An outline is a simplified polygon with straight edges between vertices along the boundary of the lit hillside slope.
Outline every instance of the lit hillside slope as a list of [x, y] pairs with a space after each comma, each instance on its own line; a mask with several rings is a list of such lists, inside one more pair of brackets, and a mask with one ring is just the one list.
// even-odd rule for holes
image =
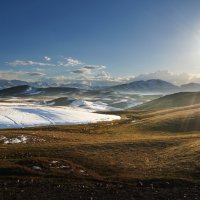
[[160, 131], [181, 132], [200, 131], [200, 92], [185, 92], [183, 93], [178, 93], [170, 95], [165, 96], [160, 98], [143, 104], [134, 108], [138, 112], [142, 112], [140, 118], [144, 119], [137, 123], [141, 128], [149, 131], [153, 130]]
[[152, 110], [157, 110], [173, 108], [187, 106], [198, 104], [200, 103], [200, 92], [179, 92], [181, 93], [170, 94], [172, 95], [167, 95], [143, 104], [136, 107], [135, 108], [135, 109], [140, 110], [147, 110], [145, 111]]

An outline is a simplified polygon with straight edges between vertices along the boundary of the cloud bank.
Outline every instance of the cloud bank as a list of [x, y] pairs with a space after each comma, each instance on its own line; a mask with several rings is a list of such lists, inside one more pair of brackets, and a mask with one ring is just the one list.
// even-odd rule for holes
[[14, 60], [16, 61], [8, 62], [6, 63], [12, 66], [41, 66], [39, 67], [50, 66], [55, 67], [56, 65], [57, 64], [49, 63], [39, 62], [28, 60]]
[[31, 67], [28, 72], [20, 72], [13, 68], [12, 72], [9, 71], [1, 73], [0, 78], [11, 79], [30, 79], [31, 77], [43, 80], [51, 80], [58, 81], [61, 77], [60, 81], [67, 82], [71, 81], [84, 82], [82, 81], [91, 82], [100, 82], [113, 85], [118, 84], [134, 81], [143, 80], [156, 79], [160, 79], [178, 85], [185, 84], [191, 82], [195, 82], [200, 83], [200, 75], [198, 74], [181, 73], [179, 74], [172, 73], [166, 70], [162, 70], [150, 73], [142, 74], [135, 76], [133, 75], [129, 77], [115, 77], [108, 73], [106, 65], [101, 65], [95, 64], [85, 63], [75, 58], [69, 57], [65, 57], [61, 56], [58, 60], [54, 59], [52, 63], [52, 57], [46, 56], [42, 57], [43, 61], [23, 60], [18, 59], [7, 63], [9, 65], [15, 67], [19, 66], [28, 68], [30, 65]]
[[49, 62], [53, 59], [49, 58], [51, 57], [45, 56], [42, 58], [47, 62], [42, 62], [30, 60], [16, 60], [9, 62], [7, 62], [5, 63], [11, 66], [36, 66], [41, 67], [46, 66], [59, 67], [63, 66], [61, 67], [72, 67], [84, 64], [77, 59], [69, 58], [65, 58], [61, 61], [59, 60], [55, 63], [51, 63]]
[[170, 82], [174, 84], [179, 85], [187, 83], [194, 81], [198, 77], [195, 75], [191, 76], [191, 74], [186, 73], [182, 73], [178, 74], [172, 73], [166, 70], [161, 70], [163, 71], [157, 71], [152, 73], [142, 74], [141, 74], [135, 77], [133, 80], [137, 81], [138, 80], [143, 80], [156, 79], [160, 79], [165, 81]]

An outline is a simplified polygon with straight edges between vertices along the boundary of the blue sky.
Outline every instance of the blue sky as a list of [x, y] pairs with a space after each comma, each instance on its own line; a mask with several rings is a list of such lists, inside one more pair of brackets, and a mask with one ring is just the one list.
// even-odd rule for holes
[[0, 71], [3, 77], [11, 78], [30, 79], [43, 79], [61, 77], [66, 80], [70, 78], [77, 79], [103, 78], [108, 79], [114, 77], [131, 77], [146, 73], [151, 73], [160, 70], [167, 70], [172, 73], [180, 74], [185, 73], [200, 75], [200, 0], [33, 0], [0, 0], [0, 25], [1, 29], [0, 40]]

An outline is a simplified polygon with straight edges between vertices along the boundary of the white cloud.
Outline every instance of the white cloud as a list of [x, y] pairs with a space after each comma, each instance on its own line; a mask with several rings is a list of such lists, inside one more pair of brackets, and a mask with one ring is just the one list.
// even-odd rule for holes
[[0, 72], [0, 79], [4, 79], [8, 80], [15, 79], [19, 76], [17, 76], [18, 74], [14, 72], [5, 71], [7, 72], [1, 71]]
[[121, 84], [125, 83], [139, 80], [160, 79], [173, 83], [177, 85], [185, 84], [191, 82], [195, 82], [200, 83], [200, 74], [188, 74], [186, 73], [176, 74], [166, 71], [159, 71], [152, 73], [146, 74], [142, 74], [138, 76], [134, 77], [135, 76], [125, 77], [115, 77], [106, 71], [102, 70], [103, 71], [98, 71], [98, 73], [93, 73], [93, 68], [88, 69], [84, 67], [79, 69], [71, 71], [72, 74], [76, 75], [75, 77], [71, 76], [72, 77], [61, 75], [63, 76], [52, 77], [51, 80], [60, 83], [86, 83], [94, 85], [108, 85], [106, 86], [113, 85]]
[[91, 74], [92, 70], [90, 69], [85, 68], [81, 68], [79, 69], [70, 71], [72, 72], [70, 73], [77, 74]]
[[85, 74], [83, 75], [95, 74], [96, 72], [96, 70], [101, 70], [106, 68], [106, 66], [100, 65], [86, 65], [81, 68], [76, 70], [69, 71], [72, 73], [75, 74]]
[[111, 75], [107, 72], [106, 71], [102, 71], [102, 72], [96, 75], [95, 78], [99, 79], [108, 80], [112, 79]]
[[[57, 63], [50, 63], [51, 59], [50, 57], [46, 56], [43, 57], [46, 62], [41, 62], [29, 60], [16, 60], [6, 63], [12, 66], [34, 66], [41, 67], [45, 66], [60, 67], [73, 67], [80, 66], [81, 64], [82, 68], [79, 70], [74, 70], [74, 73], [88, 73], [92, 71], [93, 70], [102, 70], [106, 68], [106, 66], [102, 65], [86, 65], [77, 59], [71, 58], [72, 57], [66, 58], [62, 58], [62, 60], [58, 60]], [[73, 71], [72, 72], [73, 74]]]
[[56, 66], [55, 64], [51, 63], [47, 63], [37, 62], [29, 60], [14, 60], [16, 61], [8, 62], [6, 63], [12, 66]]
[[[31, 60], [15, 60], [11, 62], [6, 63], [12, 66], [35, 66], [35, 72], [12, 72], [14, 71], [8, 72], [4, 72], [0, 74], [0, 78], [4, 79], [21, 79], [29, 77], [35, 79], [39, 78], [44, 79], [45, 72], [47, 75], [54, 74], [54, 76], [58, 76], [59, 74], [66, 73], [66, 70], [68, 70], [68, 77], [69, 73], [77, 78], [77, 79], [81, 77], [81, 80], [86, 80], [103, 82], [104, 81], [108, 83], [118, 84], [128, 82], [140, 80], [159, 79], [170, 82], [177, 85], [185, 84], [191, 82], [200, 82], [200, 74], [194, 74], [182, 73], [178, 74], [172, 73], [166, 70], [161, 71], [157, 71], [152, 73], [141, 74], [135, 77], [134, 76], [130, 77], [114, 77], [106, 71], [106, 65], [100, 65], [86, 64], [82, 62], [77, 59], [69, 57], [67, 58], [62, 57], [61, 59], [53, 63], [51, 62], [51, 58], [47, 56], [42, 57], [46, 62], [35, 61]], [[74, 67], [74, 70], [68, 69], [63, 69], [63, 67]], [[49, 67], [48, 70], [44, 67]], [[51, 67], [57, 67], [55, 68], [49, 68]]]
[[30, 78], [30, 77], [33, 78], [33, 77], [37, 79], [38, 78], [45, 76], [46, 74], [38, 72], [33, 72], [35, 71], [30, 72], [29, 70], [29, 72], [25, 71], [0, 71], [0, 79], [12, 80], [16, 79], [17, 81], [17, 79], [22, 80], [26, 80]]
[[102, 65], [85, 65], [84, 68], [92, 70], [101, 70], [106, 68], [106, 66]]
[[83, 64], [83, 63], [76, 59], [70, 58], [64, 58], [68, 61], [66, 62], [59, 62], [59, 64], [60, 66], [69, 67], [77, 66]]
[[105, 81], [114, 83], [119, 84], [120, 84], [132, 81], [134, 78], [134, 76], [128, 77], [114, 77], [109, 73], [105, 71], [101, 71], [101, 72], [97, 74], [94, 78], [94, 80]]
[[[41, 62], [29, 60], [13, 60], [15, 61], [7, 62], [5, 63], [8, 64], [12, 66], [37, 66], [41, 67], [46, 66], [51, 66], [53, 67], [58, 66], [56, 64], [47, 62]], [[47, 61], [50, 61], [51, 59], [51, 58], [46, 56], [43, 58]]]
[[[179, 85], [191, 82], [200, 82], [200, 74], [191, 74], [185, 73], [175, 74], [170, 72], [166, 70], [153, 72], [154, 73], [141, 74], [135, 77], [134, 76], [130, 77], [114, 77], [106, 71], [106, 65], [100, 65], [86, 64], [82, 62], [77, 59], [69, 57], [67, 58], [62, 57], [61, 59], [54, 63], [50, 62], [51, 58], [47, 56], [42, 57], [47, 62], [41, 62], [29, 60], [15, 60], [11, 62], [6, 63], [13, 66], [36, 66], [35, 72], [6, 72], [1, 74], [0, 78], [8, 78], [8, 79], [33, 77], [33, 79], [40, 77], [44, 79], [44, 73], [50, 74], [54, 74], [59, 75], [59, 73], [66, 72], [62, 67], [74, 67], [74, 70], [69, 70], [67, 71], [74, 75], [77, 80], [79, 79], [84, 80], [104, 82], [116, 84], [120, 84], [122, 83], [140, 80], [161, 79], [170, 82], [174, 84]], [[53, 69], [58, 71], [52, 71], [52, 68], [48, 69], [48, 72], [45, 67], [58, 67]], [[56, 69], [60, 67], [60, 69]]]
[[44, 56], [44, 60], [47, 61], [51, 61], [51, 58], [47, 56]]
[[187, 73], [182, 73], [178, 74], [172, 73], [166, 70], [162, 70], [164, 71], [157, 71], [152, 73], [142, 74], [141, 74], [137, 76], [133, 79], [134, 81], [141, 80], [158, 79], [164, 80], [165, 81], [170, 82], [174, 84], [179, 85], [187, 83], [192, 81], [191, 76]]
[[78, 77], [77, 76], [75, 77], [64, 76], [64, 75], [48, 78], [45, 79], [47, 82], [61, 84], [84, 84], [96, 86], [108, 86], [115, 85], [123, 83], [125, 83], [126, 77], [125, 79], [117, 77], [110, 77], [109, 75], [101, 76], [88, 76], [84, 74], [80, 73], [77, 73]]
[[34, 76], [45, 76], [46, 74], [38, 72], [26, 72], [25, 75]]

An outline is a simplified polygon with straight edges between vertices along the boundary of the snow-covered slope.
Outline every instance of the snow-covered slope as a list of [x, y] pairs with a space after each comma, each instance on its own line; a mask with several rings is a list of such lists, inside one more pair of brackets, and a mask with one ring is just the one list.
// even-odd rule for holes
[[101, 111], [112, 110], [116, 110], [118, 109], [110, 106], [109, 106], [105, 103], [99, 101], [93, 102], [81, 99], [77, 100], [76, 100], [72, 102], [70, 106], [75, 107], [79, 107], [87, 109], [93, 111]]
[[81, 124], [94, 123], [102, 121], [106, 121], [117, 120], [121, 118], [118, 116], [93, 113], [82, 109], [78, 109], [65, 107], [55, 107], [41, 106], [29, 104], [14, 104], [0, 103], [0, 128], [18, 128], [38, 126], [56, 125], [75, 124]]

